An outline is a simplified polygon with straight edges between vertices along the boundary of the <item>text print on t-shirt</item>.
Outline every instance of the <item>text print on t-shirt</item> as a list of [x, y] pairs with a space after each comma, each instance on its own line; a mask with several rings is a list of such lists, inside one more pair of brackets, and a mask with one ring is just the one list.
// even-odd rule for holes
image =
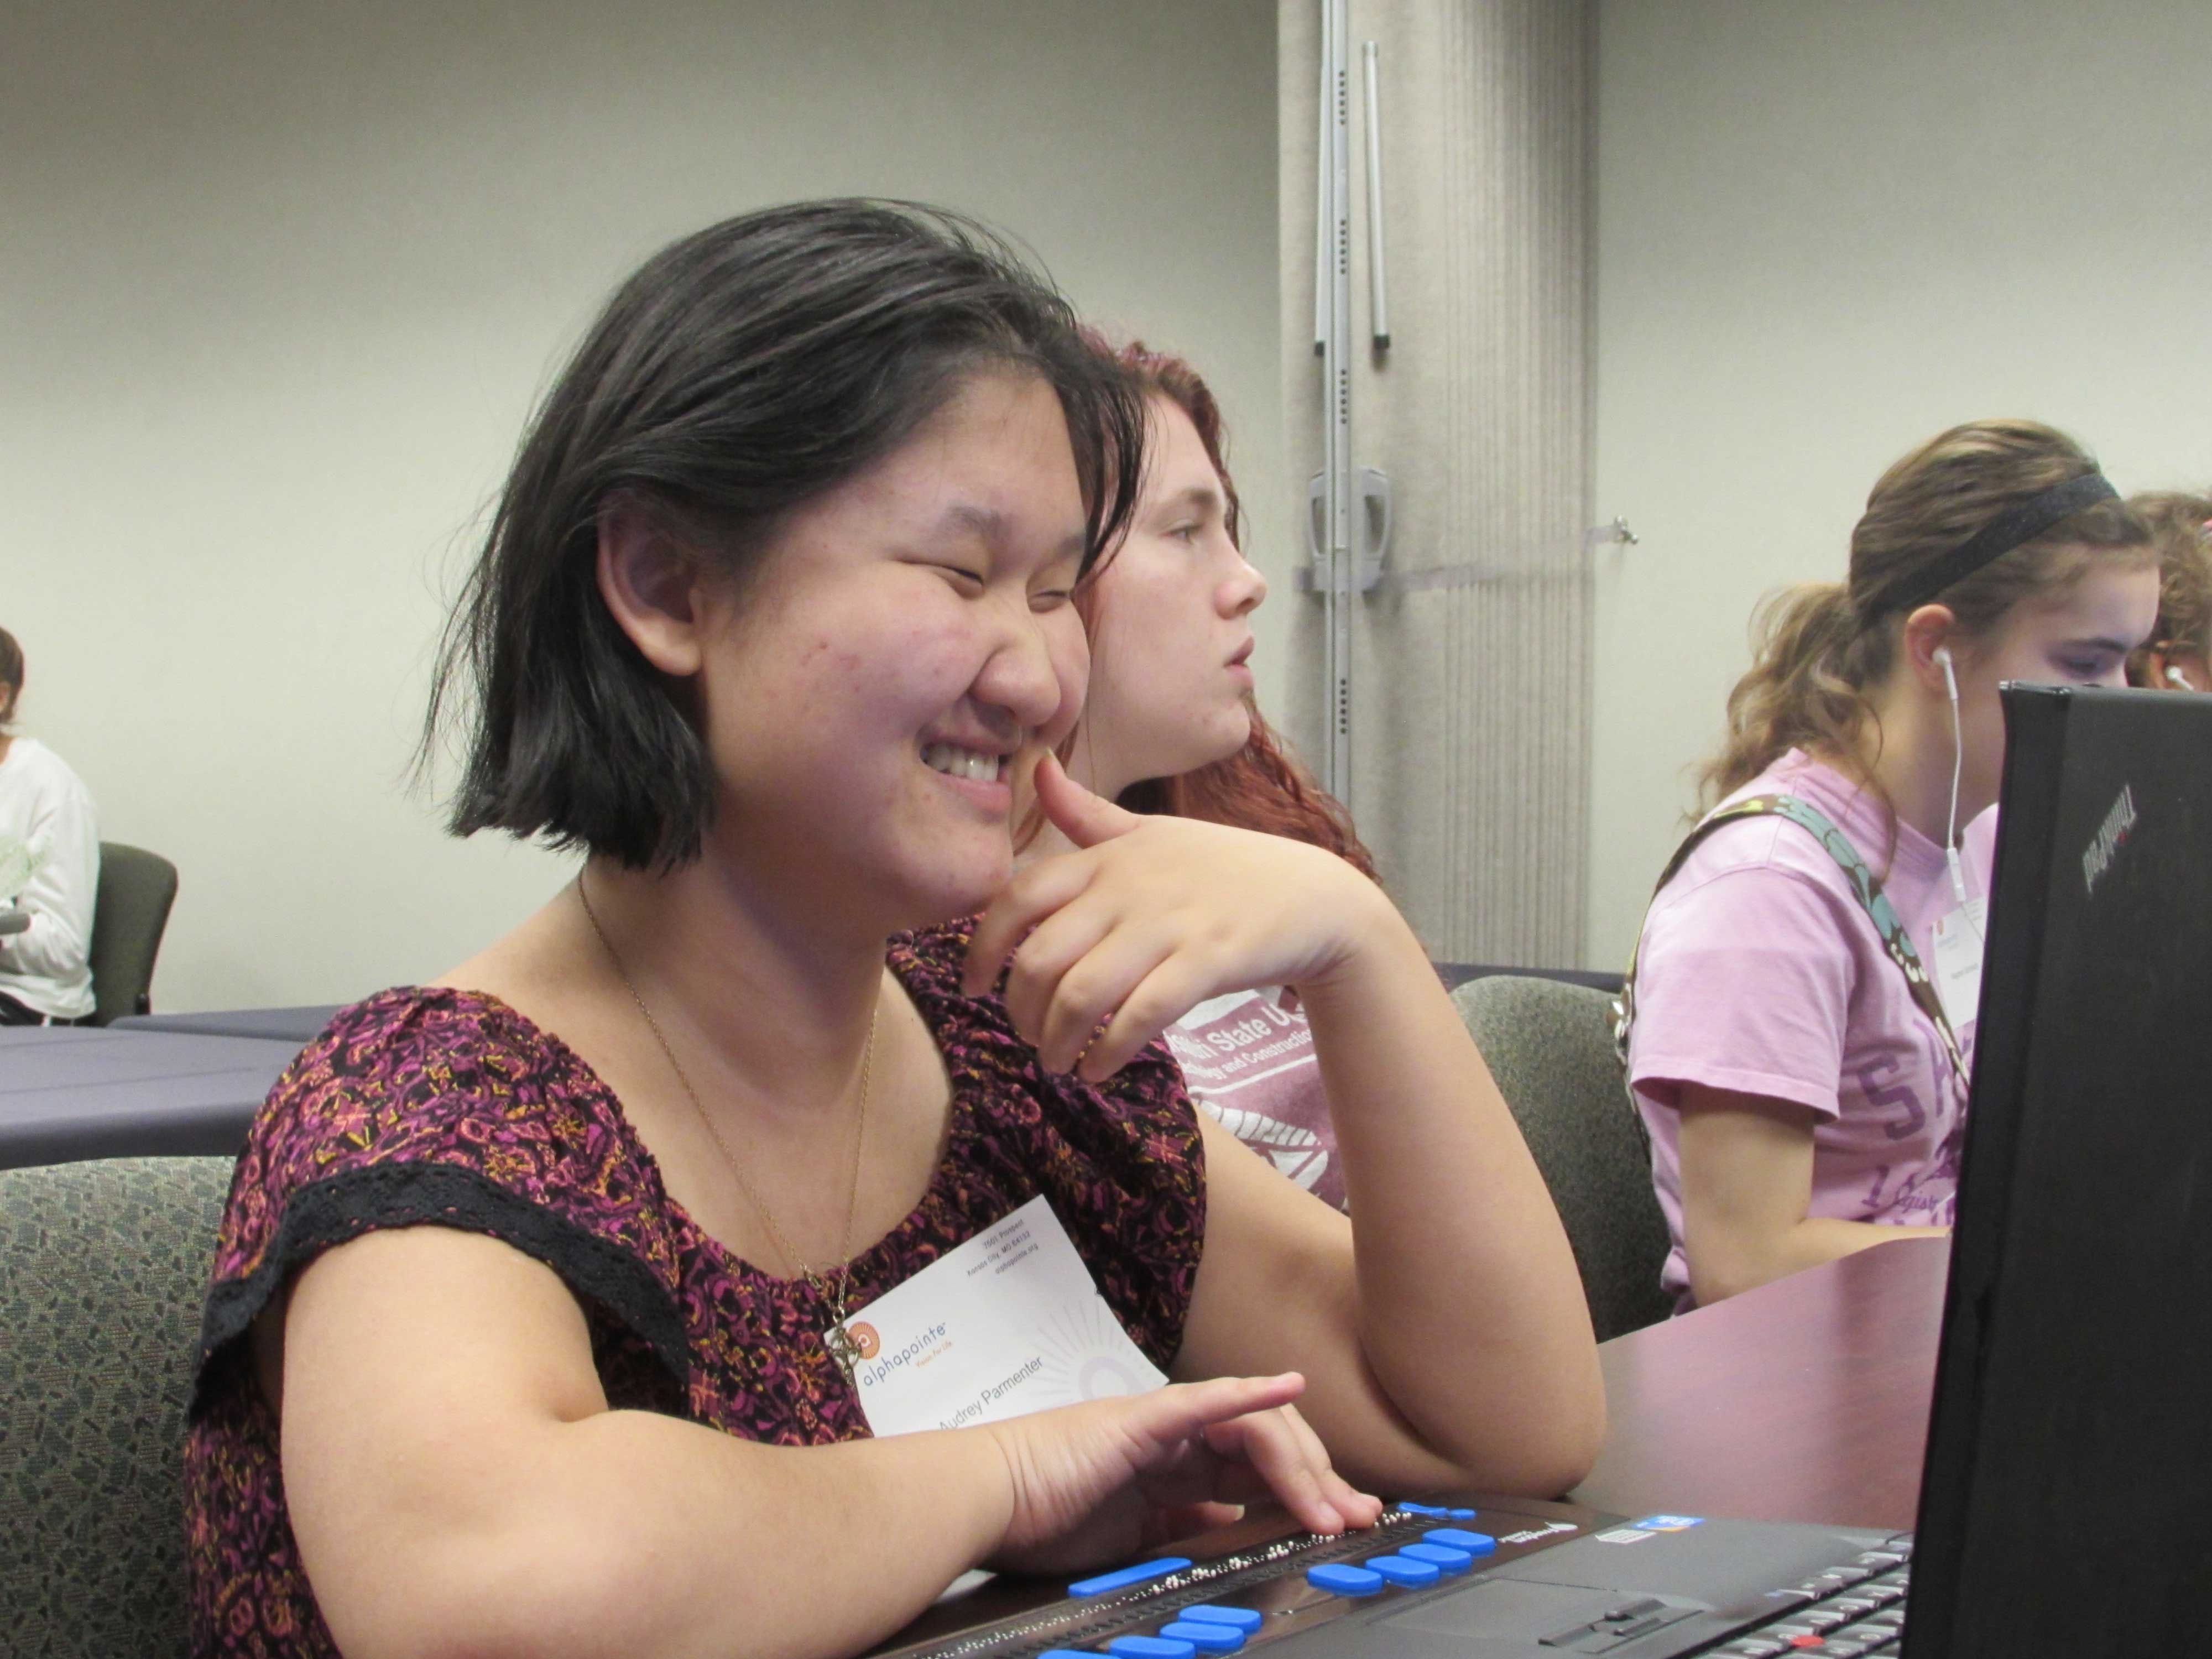
[[1928, 1112], [1910, 1084], [1894, 1081], [1904, 1070], [1903, 1062], [1893, 1054], [1882, 1054], [1856, 1070], [1856, 1081], [1867, 1103], [1889, 1115], [1882, 1131], [1892, 1140], [1908, 1139], [1921, 1133], [1928, 1122]]
[[[1931, 1152], [1899, 1164], [1883, 1164], [1871, 1169], [1861, 1202], [1869, 1212], [1887, 1212], [1898, 1221], [1918, 1224], [1948, 1224], [1954, 1217], [1958, 1168], [1959, 1134], [1963, 1117], [1953, 1115], [1944, 1139]], [[1898, 1079], [1905, 1068], [1894, 1055], [1885, 1055], [1856, 1071], [1856, 1080], [1866, 1103], [1891, 1114], [1883, 1128], [1889, 1140], [1905, 1141], [1921, 1138], [1929, 1128], [1929, 1115], [1914, 1091]]]
[[1325, 1097], [1321, 1093], [1310, 1025], [1280, 987], [1265, 987], [1213, 998], [1194, 1007], [1164, 1034], [1195, 1102], [1226, 1129], [1298, 1185], [1340, 1205], [1340, 1176], [1330, 1179], [1332, 1137], [1327, 1133]]

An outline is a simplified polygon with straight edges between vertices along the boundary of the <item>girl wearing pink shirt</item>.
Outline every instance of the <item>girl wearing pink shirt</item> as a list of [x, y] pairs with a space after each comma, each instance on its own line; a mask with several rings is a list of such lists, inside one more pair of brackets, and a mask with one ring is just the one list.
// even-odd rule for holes
[[[1093, 651], [1083, 718], [1059, 751], [1072, 777], [1129, 811], [1196, 819], [1283, 836], [1332, 851], [1372, 879], [1376, 872], [1346, 811], [1290, 754], [1254, 704], [1249, 617], [1267, 594], [1267, 580], [1241, 554], [1239, 500], [1224, 459], [1226, 435], [1218, 403], [1188, 362], [1134, 342], [1117, 349], [1094, 338], [1094, 348], [1129, 371], [1146, 395], [1150, 420], [1145, 481], [1127, 531], [1076, 595]], [[1212, 997], [1188, 1012], [1163, 1034], [1194, 1100], [1212, 1118], [1290, 1180], [1340, 1210], [1349, 1201], [1310, 1025], [1297, 999], [1282, 986], [1260, 986]], [[1030, 855], [1059, 848], [1055, 832], [1042, 825]]]
[[1892, 1237], [1948, 1231], [1972, 1047], [1981, 937], [2005, 733], [1996, 688], [2004, 680], [2118, 685], [2158, 614], [2159, 580], [2148, 530], [2069, 437], [2036, 422], [2007, 419], [1956, 426], [1899, 459], [1877, 482], [1853, 533], [1846, 580], [1804, 584], [1770, 598], [1755, 621], [1756, 661], [1729, 697], [1727, 741], [1702, 775], [1707, 813], [1662, 878], [1643, 928], [1626, 1004], [1629, 1079], [1651, 1141], [1655, 1184], [1674, 1240], [1662, 1279], [1685, 1307], [1715, 1300]]

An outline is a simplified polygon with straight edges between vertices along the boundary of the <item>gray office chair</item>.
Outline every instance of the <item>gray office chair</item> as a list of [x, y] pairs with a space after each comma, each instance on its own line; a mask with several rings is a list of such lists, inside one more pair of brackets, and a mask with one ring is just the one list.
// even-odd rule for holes
[[182, 1654], [187, 1643], [180, 1458], [189, 1376], [216, 1233], [231, 1176], [230, 1158], [123, 1158], [0, 1171], [0, 1652], [59, 1659], [137, 1659]]
[[1628, 1101], [1613, 1044], [1610, 998], [1599, 989], [1546, 979], [1498, 975], [1469, 981], [1451, 994], [1544, 1176], [1574, 1252], [1599, 1340], [1656, 1322], [1672, 1313], [1672, 1299], [1660, 1290], [1659, 1274], [1671, 1245], [1652, 1186], [1649, 1160]]
[[176, 866], [160, 855], [125, 844], [102, 842], [89, 954], [96, 1007], [91, 1023], [103, 1027], [121, 1016], [150, 1013], [149, 988], [155, 960], [178, 885]]
[[1620, 973], [1572, 969], [1554, 969], [1441, 962], [1431, 963], [1449, 991], [1477, 979], [1501, 975], [1543, 979], [1593, 988], [1617, 996], [1622, 988], [1623, 976]]

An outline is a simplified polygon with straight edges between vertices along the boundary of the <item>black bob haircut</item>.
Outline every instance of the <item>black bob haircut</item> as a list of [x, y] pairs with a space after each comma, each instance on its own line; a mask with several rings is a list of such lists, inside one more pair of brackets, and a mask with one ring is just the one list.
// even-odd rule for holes
[[[783, 515], [891, 452], [930, 419], [974, 373], [998, 368], [1035, 374], [1053, 387], [1066, 418], [1087, 514], [1085, 570], [1126, 526], [1142, 468], [1143, 398], [1126, 373], [1086, 347], [1071, 306], [1002, 239], [970, 219], [919, 204], [849, 199], [793, 204], [735, 217], [680, 240], [654, 256], [616, 292], [533, 415], [441, 649], [418, 763], [428, 767], [449, 716], [465, 727], [465, 764], [447, 821], [458, 836], [489, 828], [614, 857], [630, 868], [673, 869], [697, 857], [714, 810], [714, 777], [693, 720], [605, 610], [595, 578], [599, 521], [609, 501], [626, 496], [665, 514], [697, 554], [740, 577]], [[468, 717], [454, 712], [461, 686], [474, 692]]]

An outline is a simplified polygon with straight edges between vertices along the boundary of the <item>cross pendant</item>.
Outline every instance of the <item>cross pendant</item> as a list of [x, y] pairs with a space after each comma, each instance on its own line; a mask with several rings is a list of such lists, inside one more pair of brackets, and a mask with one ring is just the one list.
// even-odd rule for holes
[[825, 1348], [848, 1382], [854, 1380], [857, 1364], [861, 1357], [857, 1346], [841, 1322], [828, 1327], [823, 1334]]

